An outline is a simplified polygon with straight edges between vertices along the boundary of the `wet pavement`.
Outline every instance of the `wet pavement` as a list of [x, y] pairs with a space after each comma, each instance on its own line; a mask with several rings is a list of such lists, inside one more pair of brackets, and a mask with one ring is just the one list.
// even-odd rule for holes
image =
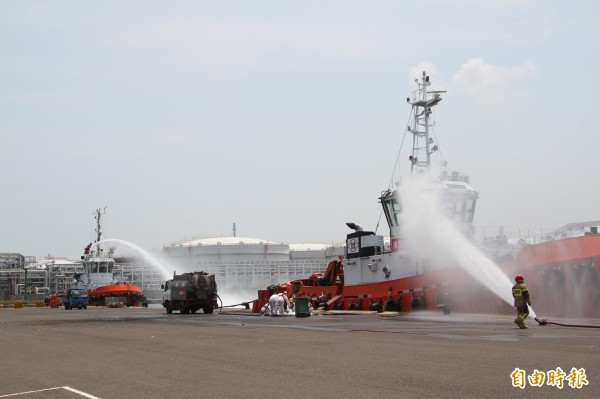
[[[0, 397], [31, 398], [200, 398], [401, 398], [405, 397], [474, 398], [583, 398], [600, 397], [600, 329], [547, 326], [528, 320], [529, 330], [520, 330], [513, 323], [514, 315], [465, 315], [422, 312], [408, 315], [365, 313], [339, 314], [334, 312], [302, 318], [256, 316], [243, 309], [228, 309], [222, 314], [167, 315], [160, 307], [142, 308], [69, 310], [44, 308], [0, 309]], [[600, 325], [600, 320], [569, 320], [570, 324]]]

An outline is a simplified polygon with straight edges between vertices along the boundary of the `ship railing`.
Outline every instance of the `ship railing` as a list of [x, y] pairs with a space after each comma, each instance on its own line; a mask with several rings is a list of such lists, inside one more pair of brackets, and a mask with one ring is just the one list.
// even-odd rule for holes
[[583, 235], [584, 231], [565, 230], [535, 227], [501, 226], [475, 226], [473, 229], [473, 240], [486, 247], [508, 245], [526, 245], [537, 244], [572, 237]]

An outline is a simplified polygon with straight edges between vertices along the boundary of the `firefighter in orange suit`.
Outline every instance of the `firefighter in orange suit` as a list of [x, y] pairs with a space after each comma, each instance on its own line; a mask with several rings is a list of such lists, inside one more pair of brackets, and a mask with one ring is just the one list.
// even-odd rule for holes
[[516, 284], [512, 288], [512, 294], [514, 298], [514, 305], [517, 310], [517, 317], [514, 321], [519, 327], [520, 329], [524, 329], [528, 328], [525, 324], [525, 319], [529, 316], [529, 311], [528, 306], [531, 306], [531, 302], [528, 291], [527, 287], [524, 283], [524, 277], [521, 275], [516, 275], [515, 280]]

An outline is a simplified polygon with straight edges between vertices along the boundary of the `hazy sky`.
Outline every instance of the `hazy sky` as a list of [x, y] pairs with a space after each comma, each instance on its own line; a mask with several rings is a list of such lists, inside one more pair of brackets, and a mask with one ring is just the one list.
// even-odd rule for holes
[[[93, 236], [93, 210], [106, 207], [105, 237], [127, 240], [151, 250], [192, 235], [231, 234], [234, 221], [241, 236], [292, 243], [344, 241], [349, 220], [375, 230], [380, 215], [379, 194], [388, 187], [410, 112], [406, 99], [415, 88], [414, 81], [425, 67], [437, 89], [448, 90], [436, 112], [438, 144], [451, 169], [466, 172], [480, 194], [475, 225], [557, 228], [566, 223], [600, 219], [600, 186], [597, 182], [600, 141], [596, 118], [599, 84], [600, 3], [596, 1], [476, 0], [430, 1], [14, 1], [0, 0], [0, 252], [77, 257]], [[401, 173], [409, 173], [407, 155], [400, 158]], [[389, 234], [382, 219], [378, 233]]]

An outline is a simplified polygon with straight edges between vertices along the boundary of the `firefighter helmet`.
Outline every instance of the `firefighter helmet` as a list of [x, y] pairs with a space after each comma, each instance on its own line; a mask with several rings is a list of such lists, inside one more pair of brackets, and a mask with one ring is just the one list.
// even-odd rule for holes
[[516, 282], [524, 282], [524, 278], [523, 276], [519, 274], [519, 275], [516, 276], [515, 279]]

